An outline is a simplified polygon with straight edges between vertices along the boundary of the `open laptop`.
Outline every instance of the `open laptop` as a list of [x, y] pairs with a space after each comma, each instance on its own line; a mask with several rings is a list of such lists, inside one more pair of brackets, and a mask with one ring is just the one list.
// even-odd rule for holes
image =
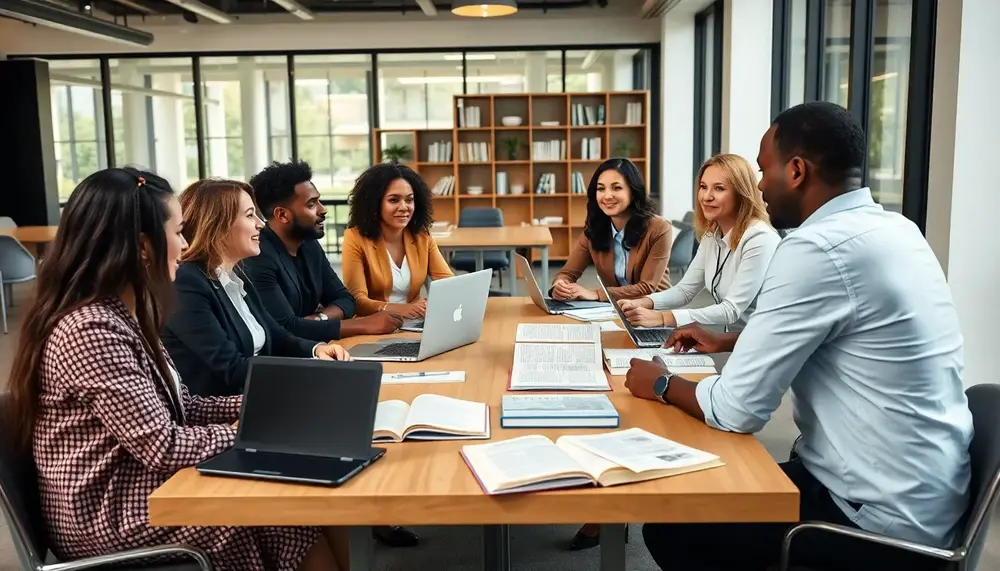
[[619, 317], [626, 331], [636, 347], [645, 348], [655, 348], [662, 347], [674, 328], [662, 327], [649, 327], [633, 326], [628, 320], [624, 312], [619, 305], [617, 299], [611, 295], [603, 281], [598, 274], [598, 280], [606, 296], [610, 301], [616, 313]]
[[489, 269], [437, 280], [431, 283], [428, 289], [427, 308], [424, 319], [423, 332], [419, 340], [397, 339], [388, 339], [362, 344], [349, 348], [350, 355], [355, 360], [409, 362], [418, 362], [456, 348], [476, 342], [481, 334], [493, 271]]
[[362, 363], [274, 357], [253, 357], [249, 367], [234, 448], [197, 465], [197, 470], [204, 474], [332, 486], [339, 486], [381, 457], [386, 449], [371, 446], [383, 366], [377, 363]]
[[545, 297], [534, 277], [530, 264], [527, 259], [515, 253], [515, 262], [518, 269], [524, 277], [528, 287], [529, 295], [534, 303], [541, 309], [550, 314], [558, 315], [570, 310], [590, 309], [608, 306], [607, 302], [593, 301], [561, 301]]

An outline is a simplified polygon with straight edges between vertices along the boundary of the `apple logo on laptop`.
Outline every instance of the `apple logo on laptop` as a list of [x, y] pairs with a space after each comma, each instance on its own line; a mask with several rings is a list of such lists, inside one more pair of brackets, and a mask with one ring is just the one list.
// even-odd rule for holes
[[462, 317], [462, 305], [459, 305], [457, 309], [454, 310], [453, 315], [453, 322], [457, 322], [461, 321]]

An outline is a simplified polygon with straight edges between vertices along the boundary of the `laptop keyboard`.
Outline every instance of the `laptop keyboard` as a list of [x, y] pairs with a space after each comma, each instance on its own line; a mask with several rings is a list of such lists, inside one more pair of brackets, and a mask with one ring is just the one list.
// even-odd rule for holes
[[404, 342], [402, 343], [394, 343], [387, 345], [375, 352], [375, 356], [404, 357], [418, 357], [420, 346], [420, 342]]
[[665, 342], [668, 336], [667, 332], [663, 330], [651, 330], [635, 329], [633, 332], [638, 340], [645, 343], [659, 343], [661, 344]]
[[551, 299], [546, 299], [546, 304], [550, 310], [555, 311], [560, 311], [571, 310], [575, 307], [573, 305], [562, 301]]

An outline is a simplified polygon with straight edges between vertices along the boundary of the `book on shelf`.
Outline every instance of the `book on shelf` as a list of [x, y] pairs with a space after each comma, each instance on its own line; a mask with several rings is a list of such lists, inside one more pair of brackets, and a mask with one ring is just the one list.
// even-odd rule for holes
[[602, 156], [602, 141], [600, 137], [588, 137], [581, 140], [581, 159], [588, 160], [600, 159]]
[[401, 442], [405, 440], [437, 440], [490, 439], [489, 407], [484, 403], [467, 401], [434, 394], [423, 394], [414, 398], [410, 404], [400, 400], [387, 400], [378, 403], [374, 425], [373, 442]]
[[453, 195], [455, 179], [454, 175], [446, 175], [439, 179], [432, 189], [432, 194], [438, 196], [448, 196]]
[[578, 171], [573, 171], [571, 178], [571, 194], [586, 194], [587, 190], [587, 185], [583, 177], [582, 173]]
[[473, 105], [465, 106], [465, 100], [460, 98], [457, 101], [459, 125], [460, 128], [474, 128], [481, 127], [481, 112], [480, 107]]
[[572, 104], [572, 110], [571, 125], [578, 126], [603, 125], [605, 121], [605, 107], [603, 103], [596, 106], [589, 106], [579, 103]]
[[493, 443], [463, 446], [460, 454], [487, 495], [515, 493], [584, 486], [613, 486], [662, 478], [722, 466], [723, 462], [718, 456], [680, 444], [638, 428], [587, 435], [565, 435], [554, 441], [540, 435], [531, 435]]
[[428, 147], [428, 162], [441, 163], [447, 163], [452, 161], [452, 142], [448, 141], [432, 142]]
[[486, 142], [465, 142], [459, 144], [459, 162], [486, 162], [490, 161], [490, 144]]
[[687, 373], [696, 374], [716, 374], [717, 370], [714, 361], [710, 356], [702, 354], [678, 354], [673, 352], [671, 348], [645, 348], [641, 349], [604, 349], [605, 365], [612, 376], [626, 375], [630, 368], [630, 361], [634, 358], [645, 360], [652, 360], [654, 356], [659, 356], [664, 362], [671, 372], [681, 374]]
[[506, 172], [501, 171], [496, 173], [496, 188], [495, 193], [498, 195], [505, 195], [509, 194], [508, 177]]
[[626, 106], [626, 116], [625, 125], [641, 125], [643, 122], [643, 118], [642, 103], [636, 102], [629, 102]]
[[566, 160], [566, 140], [550, 140], [548, 141], [534, 141], [532, 145], [532, 160], [537, 161]]
[[513, 395], [502, 396], [500, 424], [502, 428], [617, 428], [620, 423], [619, 414], [606, 394], [569, 395], [565, 394]]
[[556, 178], [554, 173], [541, 173], [538, 177], [538, 181], [536, 185], [535, 194], [555, 194], [556, 190], [555, 186], [556, 182]]
[[[515, 342], [513, 363], [507, 388], [512, 391], [527, 390], [560, 390], [605, 391], [612, 390], [603, 369], [600, 330], [599, 325], [587, 323], [585, 333], [570, 332], [558, 333], [553, 330], [523, 329], [522, 338], [534, 339], [530, 342]], [[561, 340], [569, 338], [575, 339], [574, 343]], [[565, 328], [581, 326], [564, 325]]]

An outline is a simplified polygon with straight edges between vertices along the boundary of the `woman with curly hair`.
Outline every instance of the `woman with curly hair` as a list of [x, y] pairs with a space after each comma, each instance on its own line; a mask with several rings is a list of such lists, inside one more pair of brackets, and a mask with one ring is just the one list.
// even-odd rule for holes
[[454, 276], [430, 234], [432, 219], [432, 198], [430, 190], [418, 174], [402, 164], [377, 164], [361, 174], [350, 194], [350, 211], [348, 227], [344, 235], [342, 264], [345, 283], [357, 302], [357, 315], [362, 316], [385, 310], [395, 312], [408, 319], [423, 317], [426, 310], [426, 299], [420, 299], [421, 288], [429, 275], [432, 280]]

